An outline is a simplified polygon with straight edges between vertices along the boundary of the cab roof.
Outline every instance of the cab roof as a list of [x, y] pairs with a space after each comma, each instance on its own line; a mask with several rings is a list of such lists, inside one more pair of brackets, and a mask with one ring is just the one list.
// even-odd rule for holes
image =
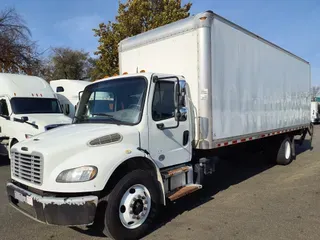
[[39, 77], [35, 76], [31, 76], [18, 74], [0, 73], [0, 95], [6, 95], [10, 97], [40, 97], [55, 98], [55, 94], [49, 84], [43, 79]]
[[99, 82], [107, 80], [115, 80], [121, 78], [138, 77], [144, 77], [148, 79], [151, 79], [152, 76], [156, 75], [160, 78], [165, 77], [176, 76], [180, 78], [178, 79], [184, 79], [184, 77], [179, 75], [173, 74], [154, 73], [152, 73], [154, 72], [145, 72], [141, 73], [137, 73], [118, 75], [116, 76], [103, 78], [95, 81], [93, 82]]

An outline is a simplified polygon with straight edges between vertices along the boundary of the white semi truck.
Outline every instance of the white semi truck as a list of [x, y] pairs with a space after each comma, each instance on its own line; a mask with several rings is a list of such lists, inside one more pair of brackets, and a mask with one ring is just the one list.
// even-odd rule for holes
[[37, 134], [65, 124], [71, 124], [72, 119], [63, 115], [57, 98], [49, 85], [44, 79], [34, 76], [30, 76], [15, 74], [0, 73], [0, 155], [10, 155], [10, 149], [14, 144]]
[[50, 81], [50, 85], [56, 94], [60, 104], [62, 110], [65, 115], [71, 117], [69, 118], [73, 118], [75, 114], [77, 105], [79, 100], [79, 94], [83, 91], [85, 87], [91, 83], [91, 82], [79, 80], [64, 79], [60, 79], [58, 80], [54, 80]]
[[[159, 207], [202, 188], [204, 176], [213, 174], [216, 158], [227, 152], [232, 153], [242, 147], [262, 148], [273, 162], [283, 165], [289, 164], [295, 157], [294, 137], [299, 135], [302, 142], [308, 131], [312, 135], [312, 126], [310, 122], [310, 67], [308, 62], [211, 12], [211, 10], [122, 41], [119, 46], [119, 54], [121, 75], [97, 81], [84, 89], [73, 124], [52, 130], [15, 145], [12, 149], [11, 179], [7, 184], [7, 193], [12, 206], [43, 223], [58, 225], [96, 225], [107, 235], [115, 239], [137, 239], [144, 235], [156, 217]], [[33, 213], [24, 211], [25, 204], [34, 209]], [[109, 98], [100, 98], [103, 94]]]

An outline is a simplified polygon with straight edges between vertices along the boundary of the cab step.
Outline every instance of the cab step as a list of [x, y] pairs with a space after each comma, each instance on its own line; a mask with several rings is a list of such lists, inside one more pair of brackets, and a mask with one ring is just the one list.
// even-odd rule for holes
[[191, 166], [183, 166], [181, 167], [172, 169], [164, 171], [161, 172], [164, 179], [167, 179], [177, 175], [189, 172], [189, 171], [193, 169], [192, 168]]
[[198, 184], [189, 184], [187, 185], [182, 187], [168, 194], [167, 197], [171, 200], [169, 201], [174, 201], [182, 197], [192, 193], [202, 188], [202, 185]]

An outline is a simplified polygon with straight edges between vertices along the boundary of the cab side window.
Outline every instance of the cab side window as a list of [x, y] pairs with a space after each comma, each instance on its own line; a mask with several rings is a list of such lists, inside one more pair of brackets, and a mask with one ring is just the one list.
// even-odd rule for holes
[[59, 92], [64, 92], [64, 88], [62, 86], [58, 86], [56, 89], [57, 94]]
[[9, 113], [7, 104], [5, 99], [0, 99], [0, 115], [7, 116], [9, 116]]
[[174, 105], [174, 84], [173, 82], [165, 81], [158, 81], [155, 86], [155, 90], [152, 105], [152, 117], [154, 121], [158, 121], [168, 119], [174, 117], [175, 106]]

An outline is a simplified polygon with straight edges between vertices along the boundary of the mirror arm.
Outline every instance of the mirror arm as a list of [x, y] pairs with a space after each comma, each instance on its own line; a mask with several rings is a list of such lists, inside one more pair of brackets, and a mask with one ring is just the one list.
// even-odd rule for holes
[[160, 130], [174, 129], [179, 127], [180, 123], [180, 121], [177, 121], [177, 125], [176, 126], [166, 127], [165, 127], [163, 123], [161, 123], [157, 124], [157, 128]]
[[81, 93], [85, 92], [84, 91], [80, 91], [78, 94], [78, 96], [79, 102], [81, 99]]

